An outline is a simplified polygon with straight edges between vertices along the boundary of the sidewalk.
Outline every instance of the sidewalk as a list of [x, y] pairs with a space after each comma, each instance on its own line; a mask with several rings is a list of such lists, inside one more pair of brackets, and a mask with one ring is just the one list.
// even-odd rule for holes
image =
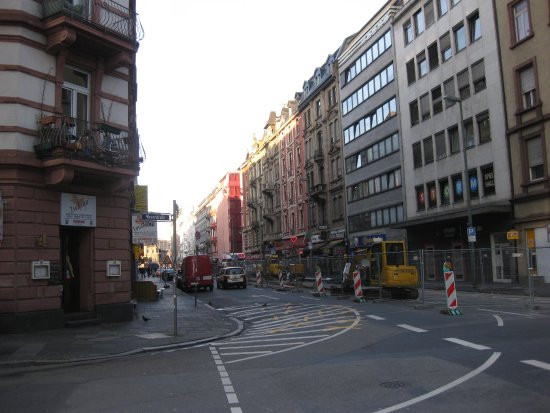
[[[194, 296], [177, 291], [177, 336], [174, 338], [174, 315], [173, 285], [164, 291], [164, 296], [155, 301], [137, 303], [133, 321], [117, 323], [106, 323], [97, 325], [17, 334], [0, 334], [0, 368], [33, 366], [105, 359], [150, 351], [172, 348], [184, 347], [238, 334], [242, 331], [242, 323], [215, 310], [198, 299], [196, 308]], [[154, 279], [158, 285], [162, 286], [164, 282]], [[150, 320], [144, 321], [143, 316]]]

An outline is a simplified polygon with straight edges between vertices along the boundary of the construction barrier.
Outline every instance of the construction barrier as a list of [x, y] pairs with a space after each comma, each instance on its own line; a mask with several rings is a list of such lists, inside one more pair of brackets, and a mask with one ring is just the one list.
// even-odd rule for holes
[[326, 296], [326, 293], [324, 287], [321, 271], [317, 270], [315, 273], [315, 280], [316, 291], [312, 293], [314, 294], [312, 295], [319, 296]]
[[445, 271], [444, 273], [446, 294], [447, 294], [447, 311], [442, 311], [446, 314], [453, 315], [459, 315], [463, 314], [456, 308], [458, 307], [457, 300], [457, 296], [455, 284], [455, 280], [454, 271]]
[[256, 275], [256, 286], [260, 287], [261, 285], [262, 287], [262, 277], [261, 270], [257, 270]]
[[359, 271], [354, 271], [353, 274], [354, 287], [355, 297], [355, 302], [365, 302], [363, 297], [363, 293], [361, 279]]
[[278, 275], [279, 282], [279, 286], [278, 291], [282, 291], [287, 289], [286, 288], [284, 284], [284, 279], [282, 270], [279, 270]]

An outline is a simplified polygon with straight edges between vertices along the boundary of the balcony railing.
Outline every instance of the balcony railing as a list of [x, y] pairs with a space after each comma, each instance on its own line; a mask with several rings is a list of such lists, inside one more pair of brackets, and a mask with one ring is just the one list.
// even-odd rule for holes
[[130, 152], [129, 138], [128, 133], [104, 124], [97, 124], [64, 116], [49, 116], [41, 118], [38, 133], [40, 141], [34, 148], [38, 158], [43, 159], [57, 157], [77, 158], [94, 162], [108, 166], [124, 166], [129, 164]]
[[129, 39], [139, 41], [143, 39], [143, 29], [137, 15], [129, 9], [111, 0], [42, 0], [43, 12], [43, 17], [46, 18], [58, 14], [62, 14], [74, 19], [82, 20], [105, 32], [111, 32], [122, 36]]

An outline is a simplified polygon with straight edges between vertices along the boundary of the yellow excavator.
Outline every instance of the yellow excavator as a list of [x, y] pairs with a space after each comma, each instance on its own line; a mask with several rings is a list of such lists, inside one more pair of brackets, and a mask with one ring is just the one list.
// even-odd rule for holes
[[418, 283], [419, 281], [417, 268], [413, 265], [409, 266], [405, 241], [382, 241], [371, 242], [366, 249], [357, 251], [352, 260], [351, 270], [349, 274], [351, 278], [354, 271], [360, 271], [363, 287], [381, 287], [386, 294], [389, 293], [392, 298], [407, 298], [414, 299], [418, 298]]

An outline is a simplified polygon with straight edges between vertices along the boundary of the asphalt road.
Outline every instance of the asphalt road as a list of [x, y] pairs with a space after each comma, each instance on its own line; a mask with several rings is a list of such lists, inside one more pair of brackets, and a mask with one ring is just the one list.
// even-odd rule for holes
[[8, 412], [140, 412], [163, 411], [186, 412], [392, 412], [548, 412], [550, 403], [550, 306], [543, 302], [536, 312], [525, 307], [525, 299], [511, 296], [494, 298], [476, 294], [459, 294], [463, 315], [451, 316], [439, 313], [444, 299], [441, 292], [427, 292], [423, 307], [419, 302], [380, 300], [357, 304], [350, 299], [339, 300], [335, 297], [313, 297], [310, 292], [279, 292], [268, 288], [258, 289], [250, 286], [246, 289], [203, 291], [197, 297], [216, 308], [244, 321], [246, 329], [240, 336], [198, 347], [92, 364], [58, 368], [40, 369], [0, 378], [0, 410]]

